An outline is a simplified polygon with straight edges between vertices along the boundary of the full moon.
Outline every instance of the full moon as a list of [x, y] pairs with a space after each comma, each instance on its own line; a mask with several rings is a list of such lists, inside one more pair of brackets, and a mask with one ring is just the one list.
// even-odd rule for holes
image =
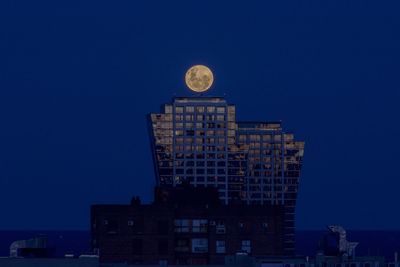
[[203, 65], [195, 65], [190, 68], [186, 73], [185, 78], [186, 83], [189, 88], [190, 89], [195, 92], [202, 92], [206, 91], [210, 88], [212, 84], [214, 79], [211, 70], [207, 67]]

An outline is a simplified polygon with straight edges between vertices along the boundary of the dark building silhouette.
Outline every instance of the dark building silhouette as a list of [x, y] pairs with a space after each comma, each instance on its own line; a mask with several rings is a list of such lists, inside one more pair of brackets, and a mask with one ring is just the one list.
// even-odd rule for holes
[[143, 205], [134, 201], [129, 205], [92, 205], [92, 244], [99, 252], [101, 262], [127, 262], [133, 264], [158, 264], [162, 263], [175, 264], [223, 264], [226, 255], [233, 255], [239, 252], [255, 256], [278, 255], [284, 254], [283, 232], [284, 210], [283, 206], [277, 205], [255, 205], [237, 204], [225, 205], [220, 203], [217, 190], [210, 188], [201, 189], [182, 186], [173, 188], [163, 188], [157, 187], [155, 191], [155, 201], [151, 204]]

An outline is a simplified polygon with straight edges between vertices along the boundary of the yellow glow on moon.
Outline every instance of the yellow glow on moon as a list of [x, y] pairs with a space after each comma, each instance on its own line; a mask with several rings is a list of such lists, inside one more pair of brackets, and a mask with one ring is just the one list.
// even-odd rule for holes
[[186, 73], [185, 78], [186, 84], [189, 88], [190, 89], [195, 92], [203, 92], [208, 90], [211, 86], [213, 82], [214, 78], [212, 73], [210, 69], [207, 67], [203, 65], [195, 65], [190, 68]]

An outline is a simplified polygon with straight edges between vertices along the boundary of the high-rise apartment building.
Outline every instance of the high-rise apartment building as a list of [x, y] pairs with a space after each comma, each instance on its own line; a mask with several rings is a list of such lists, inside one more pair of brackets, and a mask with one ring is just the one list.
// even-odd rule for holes
[[[245, 253], [256, 257], [271, 256], [294, 255], [295, 242], [295, 210], [299, 178], [304, 149], [304, 142], [295, 140], [294, 135], [285, 131], [280, 122], [237, 122], [236, 117], [236, 107], [222, 97], [213, 97], [198, 94], [190, 97], [175, 97], [173, 101], [164, 105], [160, 113], [149, 114], [148, 119], [156, 178], [155, 198], [152, 204], [142, 204], [135, 198], [130, 205], [93, 205], [91, 212], [92, 242], [93, 249], [99, 253], [101, 262], [118, 262], [159, 264], [221, 264], [226, 256]], [[193, 66], [186, 75], [186, 84], [197, 93], [203, 92], [211, 86], [213, 79], [211, 71], [203, 66]]]
[[280, 122], [236, 122], [235, 115], [235, 106], [228, 104], [224, 98], [218, 97], [180, 97], [174, 99], [171, 104], [166, 104], [162, 113], [150, 114], [152, 141], [155, 163], [157, 185], [171, 187], [184, 183], [189, 183], [195, 187], [218, 187], [220, 198], [226, 205], [231, 201], [239, 200], [251, 204], [295, 204], [298, 182], [305, 143], [294, 140], [294, 135], [283, 131]]
[[246, 157], [245, 150], [241, 150], [237, 144], [236, 137], [235, 106], [227, 104], [225, 99], [218, 97], [183, 97], [174, 99], [173, 103], [165, 105], [163, 113], [150, 115], [152, 127], [152, 140], [155, 162], [157, 182], [158, 186], [176, 186], [183, 183], [189, 183], [196, 187], [218, 187], [220, 199], [227, 204], [231, 201], [245, 199], [245, 187], [244, 181], [246, 169]]
[[150, 114], [149, 118], [157, 185], [163, 187], [176, 187], [183, 183], [198, 187], [214, 187], [218, 189], [220, 200], [225, 204], [241, 202], [253, 205], [284, 205], [286, 210], [285, 221], [285, 240], [288, 253], [294, 250], [294, 223], [295, 209], [300, 172], [304, 150], [304, 142], [295, 140], [294, 135], [283, 130], [281, 122], [236, 122], [236, 106], [229, 103], [222, 97], [194, 96], [192, 97], [175, 97], [171, 103], [165, 104], [161, 112]]

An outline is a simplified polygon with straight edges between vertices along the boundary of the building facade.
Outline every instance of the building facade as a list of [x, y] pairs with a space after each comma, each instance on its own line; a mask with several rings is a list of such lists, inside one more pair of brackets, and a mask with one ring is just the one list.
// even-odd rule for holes
[[224, 205], [220, 203], [217, 190], [213, 188], [195, 188], [183, 186], [173, 188], [162, 188], [158, 187], [155, 191], [155, 203], [142, 205], [136, 200], [132, 201], [131, 205], [94, 205], [91, 210], [92, 234], [92, 245], [98, 253], [102, 263], [112, 263], [125, 262], [129, 264], [165, 264], [172, 265], [201, 264], [224, 264], [226, 255], [234, 255], [239, 252], [257, 257], [279, 255], [284, 253], [283, 233], [284, 211], [283, 206], [277, 205], [249, 205], [242, 203]]
[[294, 254], [294, 245], [295, 209], [300, 173], [304, 150], [304, 142], [295, 140], [294, 135], [283, 130], [280, 122], [236, 122], [236, 105], [228, 104], [223, 97], [176, 97], [172, 102], [165, 105], [161, 113], [153, 113], [149, 115], [150, 131], [157, 185], [164, 187], [176, 187], [183, 183], [187, 183], [196, 188], [209, 187], [217, 188], [221, 202], [227, 205], [233, 203], [244, 203], [250, 205], [281, 205], [285, 207], [285, 254]]

